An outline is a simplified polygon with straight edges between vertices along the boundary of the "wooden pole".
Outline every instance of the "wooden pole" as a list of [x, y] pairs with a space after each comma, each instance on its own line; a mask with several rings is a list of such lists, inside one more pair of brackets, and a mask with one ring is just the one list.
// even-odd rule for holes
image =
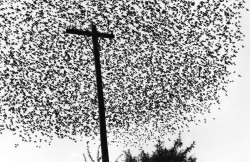
[[96, 28], [96, 26], [92, 24], [92, 32], [79, 30], [75, 29], [68, 29], [67, 28], [66, 33], [73, 34], [84, 35], [88, 36], [92, 36], [93, 45], [94, 51], [95, 65], [96, 75], [97, 87], [98, 99], [99, 113], [100, 133], [101, 145], [102, 157], [102, 161], [105, 162], [109, 162], [108, 148], [107, 141], [106, 121], [105, 118], [105, 110], [103, 92], [102, 82], [101, 71], [100, 56], [98, 47], [99, 47], [98, 41], [98, 37], [109, 38], [114, 38], [114, 34], [99, 33]]
[[99, 112], [100, 130], [101, 146], [102, 156], [103, 162], [109, 162], [108, 150], [107, 141], [106, 128], [105, 111], [103, 93], [102, 80], [101, 73], [100, 56], [98, 48], [99, 44], [98, 43], [98, 35], [97, 31], [96, 26], [92, 24], [92, 36], [94, 51], [95, 62], [96, 76], [97, 86], [98, 98]]

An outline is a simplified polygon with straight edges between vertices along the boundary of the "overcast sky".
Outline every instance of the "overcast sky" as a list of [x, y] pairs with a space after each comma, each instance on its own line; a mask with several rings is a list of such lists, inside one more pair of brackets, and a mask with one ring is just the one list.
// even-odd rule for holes
[[[250, 85], [249, 87], [250, 79], [250, 57], [249, 53], [250, 49], [250, 14], [249, 12], [244, 15], [243, 26], [243, 31], [246, 35], [245, 40], [245, 48], [241, 50], [237, 58], [237, 63], [236, 70], [242, 77], [235, 79], [235, 82], [228, 86], [228, 96], [222, 98], [220, 106], [221, 110], [215, 110], [212, 115], [207, 117], [207, 123], [202, 123], [197, 126], [195, 125], [191, 126], [190, 132], [186, 132], [182, 135], [185, 145], [189, 145], [192, 141], [196, 141], [196, 146], [192, 153], [198, 158], [198, 162], [245, 162], [250, 161], [249, 151], [250, 153], [250, 98]], [[41, 148], [36, 148], [34, 144], [30, 143], [21, 143], [17, 137], [5, 132], [6, 133], [0, 136], [0, 161], [5, 162], [83, 162], [82, 152], [85, 152], [85, 143], [75, 143], [69, 140], [54, 140], [51, 145], [45, 145]], [[113, 162], [115, 158], [119, 156], [122, 150], [122, 147], [117, 148], [113, 146], [109, 148], [110, 158]], [[98, 145], [90, 145], [91, 149], [96, 149]], [[20, 145], [16, 148], [14, 147], [15, 143], [20, 143]], [[250, 8], [250, 3], [247, 2], [248, 8]], [[153, 149], [151, 146], [148, 150]], [[97, 156], [94, 153], [94, 158]]]

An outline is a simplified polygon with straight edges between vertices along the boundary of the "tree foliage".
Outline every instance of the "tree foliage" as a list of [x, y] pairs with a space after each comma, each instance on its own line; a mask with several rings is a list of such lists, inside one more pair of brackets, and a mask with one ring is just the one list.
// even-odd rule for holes
[[159, 140], [158, 140], [156, 146], [155, 144], [156, 150], [151, 154], [153, 155], [150, 155], [144, 151], [142, 150], [138, 157], [134, 157], [130, 152], [130, 150], [126, 151], [125, 152], [125, 162], [196, 162], [197, 159], [195, 157], [191, 156], [188, 155], [194, 147], [195, 146], [195, 142], [194, 142], [189, 146], [184, 149], [181, 149], [183, 145], [183, 143], [180, 136], [174, 142], [174, 146], [168, 149], [163, 147], [163, 141]]
[[[51, 141], [55, 135], [60, 138], [67, 137], [76, 141], [76, 135], [94, 137], [99, 134], [98, 113], [94, 64], [91, 43], [91, 39], [81, 36], [65, 34], [65, 30], [71, 26], [85, 30], [89, 30], [89, 26], [92, 21], [97, 27], [99, 32], [113, 32], [115, 36], [114, 40], [100, 39], [100, 46], [104, 92], [108, 131], [109, 135], [126, 143], [134, 143], [130, 139], [143, 141], [149, 138], [157, 138], [176, 131], [191, 122], [196, 122], [196, 114], [206, 114], [213, 104], [219, 103], [219, 91], [226, 91], [227, 84], [231, 81], [229, 77], [232, 72], [228, 68], [235, 64], [233, 59], [241, 47], [239, 43], [243, 38], [240, 25], [241, 13], [244, 8], [244, 1], [211, 0], [201, 1], [184, 0], [134, 1], [125, 0], [121, 1], [79, 1], [39, 0], [33, 1], [27, 0], [1, 1], [1, 20], [0, 91], [0, 116], [1, 131], [7, 129], [16, 133], [25, 141], [37, 141], [36, 135], [42, 134], [46, 140]], [[130, 134], [137, 138], [129, 138]]]

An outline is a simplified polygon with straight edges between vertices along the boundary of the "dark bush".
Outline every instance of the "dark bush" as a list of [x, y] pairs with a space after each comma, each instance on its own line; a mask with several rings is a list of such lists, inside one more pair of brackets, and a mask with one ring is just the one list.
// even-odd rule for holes
[[126, 151], [125, 152], [125, 162], [196, 162], [197, 159], [195, 157], [189, 156], [188, 155], [194, 147], [195, 143], [194, 141], [188, 148], [182, 149], [181, 148], [183, 145], [180, 135], [174, 142], [174, 146], [169, 149], [163, 147], [163, 141], [159, 140], [158, 140], [156, 146], [155, 144], [156, 150], [152, 153], [151, 157], [149, 154], [142, 150], [138, 157], [133, 157], [130, 152], [130, 150]]

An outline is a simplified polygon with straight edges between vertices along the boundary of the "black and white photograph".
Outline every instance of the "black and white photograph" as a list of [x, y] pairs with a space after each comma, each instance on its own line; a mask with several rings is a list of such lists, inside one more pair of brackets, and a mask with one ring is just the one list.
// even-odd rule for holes
[[250, 37], [250, 2], [245, 0], [88, 0], [0, 0], [0, 162], [250, 162]]

